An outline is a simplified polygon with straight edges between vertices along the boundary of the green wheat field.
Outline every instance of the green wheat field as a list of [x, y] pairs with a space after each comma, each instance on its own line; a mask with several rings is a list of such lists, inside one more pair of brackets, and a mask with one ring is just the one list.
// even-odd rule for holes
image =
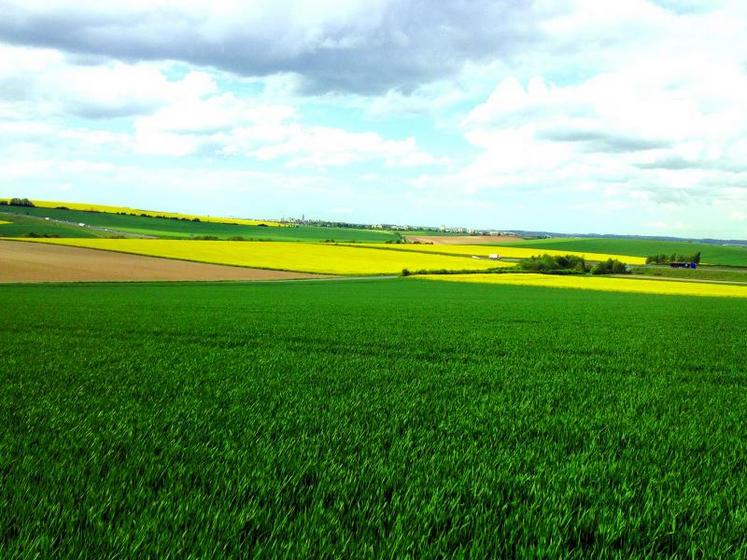
[[625, 294], [399, 279], [370, 281], [321, 281], [263, 284], [130, 284], [7, 286], [0, 291], [0, 558], [130, 558], [273, 557], [291, 558], [548, 557], [747, 557], [747, 300]]

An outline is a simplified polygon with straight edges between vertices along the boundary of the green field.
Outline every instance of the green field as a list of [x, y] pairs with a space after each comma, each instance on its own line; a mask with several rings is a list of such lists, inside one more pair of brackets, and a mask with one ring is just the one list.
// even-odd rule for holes
[[679, 242], [621, 238], [553, 238], [512, 242], [511, 246], [529, 246], [550, 249], [574, 251], [584, 251], [604, 253], [613, 253], [636, 256], [648, 256], [656, 254], [670, 254], [674, 253], [690, 255], [699, 251], [702, 253], [702, 261], [706, 263], [735, 266], [747, 266], [747, 247], [727, 246], [683, 241]]
[[101, 235], [98, 232], [88, 229], [72, 225], [62, 224], [28, 216], [8, 212], [6, 207], [0, 207], [0, 220], [11, 222], [7, 224], [0, 224], [0, 238], [5, 237], [24, 237], [30, 234], [77, 238], [82, 237], [97, 237]]
[[424, 557], [745, 557], [747, 553], [747, 300], [637, 295], [396, 279], [255, 284], [8, 286], [1, 288], [0, 433], [0, 558], [153, 557], [419, 558]]
[[631, 273], [637, 275], [642, 275], [654, 277], [686, 279], [696, 281], [700, 281], [704, 280], [713, 281], [747, 283], [747, 269], [725, 269], [713, 267], [702, 266], [696, 269], [674, 269], [664, 266], [647, 266], [645, 267], [632, 267]]
[[[187, 238], [195, 236], [213, 236], [223, 239], [234, 237], [256, 240], [300, 241], [322, 241], [326, 240], [364, 242], [384, 242], [395, 239], [395, 235], [390, 232], [348, 228], [334, 228], [307, 226], [289, 227], [285, 228], [241, 225], [191, 221], [138, 216], [30, 207], [2, 206], [0, 212], [41, 217], [48, 217], [73, 223], [82, 223], [100, 228], [108, 228], [117, 232], [167, 238]], [[13, 237], [0, 228], [0, 237]], [[61, 235], [61, 237], [80, 237], [84, 235]]]

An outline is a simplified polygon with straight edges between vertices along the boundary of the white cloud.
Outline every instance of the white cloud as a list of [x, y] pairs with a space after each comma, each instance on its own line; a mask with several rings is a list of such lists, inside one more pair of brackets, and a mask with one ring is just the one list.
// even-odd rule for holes
[[[747, 113], [743, 110], [747, 89], [745, 45], [738, 25], [721, 10], [704, 15], [680, 17], [645, 1], [609, 5], [585, 1], [573, 2], [574, 10], [545, 25], [549, 44], [560, 45], [575, 36], [574, 44], [594, 44], [606, 37], [610, 40], [598, 49], [595, 62], [602, 67], [566, 83], [554, 83], [540, 75], [525, 80], [512, 75], [502, 80], [484, 102], [475, 106], [462, 123], [465, 136], [480, 152], [458, 175], [459, 180], [470, 180], [474, 188], [543, 188], [570, 192], [581, 184], [587, 192], [607, 192], [606, 197], [636, 207], [668, 204], [685, 209], [707, 205], [727, 218], [729, 213], [714, 202], [729, 197], [727, 189], [735, 174], [746, 170]], [[540, 53], [541, 67], [550, 75], [559, 74], [558, 66], [578, 65], [578, 57], [567, 61]], [[631, 42], [630, 25], [649, 30]], [[702, 29], [719, 32], [728, 41], [715, 41]], [[742, 204], [746, 203], [742, 193], [736, 199]]]
[[223, 94], [202, 99], [196, 98], [174, 104], [135, 120], [137, 150], [141, 153], [176, 155], [188, 155], [202, 151], [233, 156], [240, 155], [265, 161], [282, 160], [292, 167], [312, 167], [321, 168], [346, 165], [361, 162], [380, 161], [389, 166], [419, 166], [436, 164], [438, 160], [418, 147], [413, 137], [402, 140], [389, 140], [374, 132], [350, 132], [340, 128], [304, 125], [293, 107], [280, 105], [267, 105], [257, 101], [240, 99], [232, 94]]
[[152, 112], [160, 107], [185, 99], [198, 98], [215, 92], [217, 88], [214, 78], [205, 72], [192, 71], [180, 79], [169, 80], [164, 73], [164, 65], [143, 63], [133, 64], [115, 62], [93, 65], [71, 64], [63, 54], [49, 49], [33, 49], [0, 45], [0, 98], [9, 103], [14, 103], [18, 113], [24, 108], [35, 117], [72, 115], [93, 118], [125, 117]]
[[[58, 147], [66, 141], [99, 148], [109, 145], [143, 155], [183, 156], [197, 154], [249, 157], [258, 160], [278, 160], [290, 166], [327, 167], [377, 161], [389, 166], [417, 166], [434, 164], [437, 160], [419, 148], [414, 138], [389, 140], [374, 132], [349, 132], [341, 128], [303, 124], [297, 109], [291, 105], [273, 104], [267, 100], [283, 88], [287, 80], [277, 78], [271, 79], [268, 90], [258, 97], [242, 97], [221, 90], [213, 74], [192, 70], [175, 80], [166, 77], [170, 66], [149, 63], [129, 64], [114, 62], [92, 65], [72, 64], [57, 51], [0, 46], [0, 88], [6, 99], [0, 102], [0, 113], [9, 117], [1, 128], [8, 134], [6, 141], [29, 141]], [[106, 122], [121, 117], [132, 119], [133, 134], [96, 129], [96, 121]], [[61, 117], [85, 117], [92, 128], [61, 128], [51, 120]]]
[[515, 49], [517, 42], [531, 41], [529, 7], [511, 0], [477, 0], [468, 3], [452, 0], [426, 3], [403, 0], [254, 0], [246, 3], [239, 0], [176, 2], [172, 0], [135, 1], [115, 0], [101, 4], [71, 0], [54, 2], [3, 0], [0, 39], [19, 44], [54, 47], [72, 53], [109, 57], [121, 60], [179, 60], [193, 65], [219, 68], [245, 76], [265, 76], [290, 72], [303, 76], [303, 84], [315, 91], [384, 91], [391, 88], [409, 89], [460, 70], [464, 60], [484, 60], [487, 54]]
[[375, 133], [352, 133], [344, 130], [327, 127], [303, 127], [297, 124], [286, 127], [284, 142], [260, 148], [253, 152], [259, 159], [291, 158], [291, 166], [325, 167], [343, 165], [373, 160], [382, 160], [387, 166], [416, 166], [431, 165], [438, 162], [435, 158], [419, 149], [413, 137], [398, 141], [387, 140]]

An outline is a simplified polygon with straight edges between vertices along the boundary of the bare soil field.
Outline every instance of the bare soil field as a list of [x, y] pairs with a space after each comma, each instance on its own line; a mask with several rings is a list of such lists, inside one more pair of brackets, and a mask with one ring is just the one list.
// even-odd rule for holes
[[320, 275], [207, 264], [134, 255], [91, 249], [13, 241], [0, 241], [0, 283], [116, 281], [212, 281], [235, 280], [282, 280], [312, 278], [323, 278]]
[[489, 236], [406, 236], [407, 241], [425, 243], [437, 245], [453, 245], [476, 244], [499, 244], [522, 240], [522, 238], [514, 236]]

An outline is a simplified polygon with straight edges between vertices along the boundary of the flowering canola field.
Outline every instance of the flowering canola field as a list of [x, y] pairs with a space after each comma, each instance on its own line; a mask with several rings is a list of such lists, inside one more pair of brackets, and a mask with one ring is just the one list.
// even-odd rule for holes
[[505, 263], [454, 256], [433, 255], [328, 244], [281, 242], [205, 241], [189, 240], [133, 239], [71, 239], [35, 239], [31, 241], [121, 252], [210, 263], [270, 269], [327, 274], [356, 275], [399, 274], [405, 267], [412, 271], [423, 270], [486, 270], [498, 267], [511, 267], [514, 263]]
[[470, 256], [486, 256], [498, 253], [502, 257], [523, 259], [545, 254], [554, 255], [577, 255], [591, 261], [604, 261], [611, 258], [632, 265], [645, 265], [645, 258], [641, 257], [615, 254], [557, 250], [528, 247], [496, 246], [490, 245], [437, 245], [415, 244], [393, 244], [384, 246], [388, 249], [426, 253], [437, 253]]
[[747, 298], [747, 286], [725, 284], [656, 280], [631, 279], [615, 277], [590, 276], [507, 273], [499, 274], [432, 275], [421, 276], [417, 277], [432, 280], [530, 286], [531, 286], [639, 293], [697, 296], [730, 297]]
[[0, 220], [0, 225], [8, 224], [12, 223], [11, 222]]
[[[278, 222], [250, 219], [217, 217], [198, 215], [184, 214], [172, 212], [144, 210], [127, 207], [81, 203], [33, 200], [34, 206], [41, 208], [53, 208], [64, 207], [71, 210], [96, 212], [114, 214], [121, 213], [141, 215], [145, 215], [151, 217], [158, 217], [173, 218], [189, 220], [198, 219], [202, 222], [247, 225], [252, 226], [262, 224], [274, 227], [284, 227], [284, 225]], [[5, 198], [0, 200], [9, 201], [10, 199]]]

